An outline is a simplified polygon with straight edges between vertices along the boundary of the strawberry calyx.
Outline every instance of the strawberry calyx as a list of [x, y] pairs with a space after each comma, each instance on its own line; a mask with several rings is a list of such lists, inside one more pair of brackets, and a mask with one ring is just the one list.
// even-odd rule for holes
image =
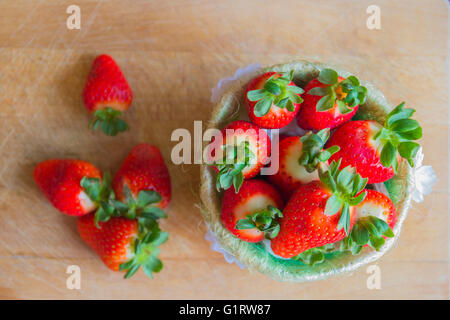
[[298, 161], [300, 165], [302, 165], [310, 173], [316, 170], [319, 164], [319, 163], [327, 161], [332, 155], [340, 150], [340, 147], [335, 145], [330, 147], [327, 149], [323, 149], [325, 144], [330, 136], [330, 129], [326, 128], [316, 133], [309, 132], [305, 135], [300, 138], [303, 145], [302, 149], [302, 153]]
[[387, 223], [383, 220], [379, 218], [372, 216], [368, 216], [359, 219], [355, 224], [352, 229], [350, 233], [347, 237], [342, 240], [341, 245], [341, 250], [347, 250], [351, 251], [353, 255], [359, 254], [363, 247], [367, 244], [371, 247], [378, 251], [381, 246], [386, 242], [383, 236], [391, 238], [394, 237], [394, 233]]
[[334, 243], [330, 243], [323, 246], [312, 248], [305, 251], [296, 256], [291, 258], [291, 259], [300, 261], [305, 264], [311, 266], [315, 266], [313, 265], [319, 264], [325, 261], [325, 254], [331, 252], [336, 251], [335, 245]]
[[326, 68], [320, 71], [318, 78], [319, 82], [326, 85], [325, 87], [315, 87], [309, 90], [308, 94], [323, 97], [317, 102], [316, 111], [321, 112], [327, 111], [333, 108], [337, 104], [340, 113], [345, 114], [349, 113], [358, 105], [362, 104], [366, 101], [367, 89], [366, 87], [360, 85], [359, 80], [354, 76], [350, 76], [339, 82], [339, 75], [335, 70]]
[[139, 232], [133, 244], [133, 250], [134, 256], [126, 262], [119, 265], [119, 271], [128, 270], [123, 278], [127, 279], [134, 275], [139, 268], [142, 267], [146, 275], [153, 279], [153, 274], [161, 271], [163, 267], [163, 263], [158, 257], [160, 251], [159, 246], [168, 240], [168, 233], [161, 231], [156, 220], [152, 220], [152, 222], [146, 226], [139, 224]]
[[138, 225], [138, 235], [133, 243], [134, 254], [133, 258], [119, 266], [119, 270], [128, 270], [124, 277], [129, 278], [142, 266], [146, 275], [153, 279], [153, 272], [158, 272], [162, 269], [163, 265], [161, 261], [158, 257], [160, 250], [158, 246], [167, 241], [168, 237], [168, 232], [162, 232], [159, 227], [158, 219], [167, 217], [166, 213], [160, 208], [154, 205], [162, 201], [161, 195], [157, 192], [153, 190], [141, 190], [135, 199], [128, 185], [124, 184], [122, 190], [125, 197], [124, 202], [116, 200], [111, 200], [118, 215], [132, 220], [137, 219]]
[[250, 149], [250, 145], [249, 141], [243, 141], [238, 145], [223, 145], [222, 150], [224, 154], [221, 159], [212, 163], [219, 171], [216, 182], [216, 187], [219, 192], [222, 189], [226, 190], [233, 185], [236, 193], [238, 193], [244, 179], [243, 171], [247, 166], [256, 161], [256, 156]]
[[276, 237], [279, 233], [280, 229], [279, 219], [283, 217], [282, 212], [277, 208], [273, 206], [269, 205], [264, 209], [245, 216], [247, 218], [238, 220], [235, 226], [236, 230], [255, 229], [264, 232], [265, 237], [268, 239], [272, 239]]
[[154, 206], [162, 200], [161, 194], [153, 190], [141, 190], [138, 194], [137, 198], [134, 198], [131, 191], [128, 186], [124, 183], [122, 191], [125, 197], [125, 201], [113, 200], [111, 201], [116, 211], [119, 215], [128, 219], [137, 219], [140, 226], [145, 227], [153, 226], [153, 222], [161, 218], [167, 218], [166, 214], [161, 208]]
[[105, 172], [103, 175], [103, 179], [95, 178], [83, 177], [80, 182], [80, 185], [88, 196], [92, 202], [93, 202], [99, 207], [95, 213], [95, 224], [97, 228], [99, 228], [98, 221], [105, 222], [109, 220], [113, 216], [117, 216], [114, 204], [115, 198], [114, 192], [111, 187], [111, 176], [109, 172]]
[[280, 108], [285, 108], [292, 113], [295, 109], [294, 104], [299, 104], [303, 102], [303, 99], [298, 95], [304, 93], [303, 89], [294, 85], [288, 85], [292, 82], [293, 76], [293, 71], [290, 72], [276, 73], [267, 79], [262, 89], [252, 90], [247, 92], [247, 96], [248, 100], [253, 102], [256, 101], [253, 112], [256, 117], [264, 117], [269, 111], [273, 104]]
[[344, 228], [346, 236], [348, 235], [350, 227], [350, 207], [358, 205], [365, 199], [367, 192], [363, 191], [367, 183], [368, 179], [360, 176], [352, 166], [348, 166], [340, 170], [341, 159], [337, 162], [333, 161], [328, 168], [322, 162], [319, 168], [319, 177], [322, 183], [326, 185], [333, 194], [328, 199], [324, 210], [324, 214], [330, 216], [334, 215], [341, 211], [340, 219], [337, 226], [337, 230]]
[[126, 131], [128, 127], [125, 121], [119, 118], [122, 114], [122, 112], [114, 109], [110, 107], [105, 108], [94, 112], [94, 117], [89, 124], [89, 128], [92, 127], [96, 132], [99, 126], [105, 134], [109, 136], [116, 136], [120, 132]]
[[380, 155], [380, 160], [382, 165], [387, 168], [392, 167], [396, 173], [399, 165], [397, 154], [408, 161], [411, 167], [414, 167], [414, 159], [420, 147], [418, 143], [411, 141], [420, 139], [422, 136], [422, 129], [417, 121], [410, 118], [416, 110], [409, 108], [404, 108], [405, 102], [402, 102], [388, 114], [384, 124], [384, 127], [374, 135], [374, 140], [380, 140], [383, 144]]

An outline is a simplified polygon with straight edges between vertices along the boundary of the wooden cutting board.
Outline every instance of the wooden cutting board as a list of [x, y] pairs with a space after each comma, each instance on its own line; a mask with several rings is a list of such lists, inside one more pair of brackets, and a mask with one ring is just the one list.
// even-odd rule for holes
[[[448, 216], [448, 77], [446, 70], [448, 31], [448, 7], [445, 1], [199, 1], [102, 1], [76, 0], [81, 10], [81, 30], [68, 30], [66, 8], [74, 1], [1, 0], [0, 5], [0, 216], [0, 298], [140, 298], [144, 299], [263, 298], [430, 298], [449, 299]], [[102, 169], [115, 172], [132, 147], [141, 141], [158, 145], [167, 160], [175, 143], [169, 139], [175, 128], [193, 129], [193, 120], [207, 121], [211, 109], [210, 92], [220, 78], [232, 75], [236, 69], [253, 62], [269, 65], [298, 58], [314, 59], [338, 65], [375, 84], [394, 105], [404, 100], [417, 110], [416, 117], [423, 125], [425, 164], [432, 165], [440, 178], [433, 191], [422, 204], [413, 204], [398, 245], [377, 263], [381, 272], [381, 289], [369, 290], [365, 284], [369, 275], [365, 267], [349, 275], [314, 283], [299, 284], [279, 283], [226, 262], [221, 254], [211, 251], [204, 237], [206, 229], [198, 209], [199, 169], [197, 165], [177, 166], [168, 161], [173, 183], [173, 201], [168, 211], [169, 219], [162, 222], [162, 228], [170, 232], [170, 241], [162, 247], [163, 272], [151, 280], [141, 273], [126, 281], [117, 273], [109, 271], [77, 235], [74, 219], [59, 214], [40, 193], [32, 180], [32, 170], [36, 163], [49, 158], [68, 157], [91, 161]], [[133, 106], [125, 116], [132, 129], [114, 139], [86, 129], [90, 117], [83, 107], [81, 96], [83, 84], [93, 58], [100, 53], [112, 54], [122, 68], [134, 92]], [[366, 27], [367, 7], [375, 2], [380, 7], [381, 30], [370, 30]], [[68, 265], [78, 265], [81, 269], [81, 290], [69, 290], [66, 286]]]

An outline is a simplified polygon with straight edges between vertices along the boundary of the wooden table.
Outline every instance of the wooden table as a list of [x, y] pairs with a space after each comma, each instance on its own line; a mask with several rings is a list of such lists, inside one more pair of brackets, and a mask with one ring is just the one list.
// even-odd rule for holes
[[[445, 1], [220, 1], [93, 1], [87, 0], [67, 1], [1, 0], [0, 5], [0, 152], [2, 163], [0, 167], [0, 298], [136, 298], [140, 299], [271, 298], [303, 299], [308, 298], [449, 298], [448, 214], [448, 78], [446, 71], [448, 32], [448, 7]], [[193, 120], [207, 120], [211, 109], [210, 92], [219, 79], [233, 74], [236, 69], [253, 62], [269, 65], [297, 58], [315, 59], [336, 64], [375, 84], [393, 104], [402, 101], [417, 109], [416, 116], [424, 128], [425, 164], [432, 165], [440, 178], [433, 192], [420, 204], [413, 204], [398, 245], [377, 263], [383, 273], [381, 290], [368, 290], [366, 284], [368, 276], [364, 267], [351, 275], [305, 284], [278, 283], [258, 274], [252, 274], [226, 262], [221, 254], [211, 251], [204, 237], [206, 229], [196, 205], [198, 199], [199, 169], [197, 165], [169, 166], [173, 181], [173, 201], [168, 212], [170, 218], [161, 225], [170, 232], [171, 239], [163, 248], [164, 271], [151, 280], [142, 273], [125, 282], [120, 274], [109, 271], [77, 235], [74, 219], [58, 213], [40, 193], [31, 176], [36, 163], [49, 158], [70, 157], [91, 161], [104, 170], [116, 171], [131, 148], [140, 141], [158, 144], [167, 160], [175, 143], [170, 141], [170, 133], [177, 128], [193, 129]], [[92, 60], [99, 53], [108, 53], [116, 59], [126, 75], [135, 95], [132, 109], [125, 115], [132, 129], [114, 139], [88, 130], [89, 114], [84, 110], [80, 94]], [[82, 278], [81, 290], [66, 289], [66, 268], [70, 265], [80, 265]], [[66, 7], [76, 3], [81, 9], [81, 30], [68, 30]], [[377, 4], [381, 11], [381, 30], [368, 30], [366, 7]]]

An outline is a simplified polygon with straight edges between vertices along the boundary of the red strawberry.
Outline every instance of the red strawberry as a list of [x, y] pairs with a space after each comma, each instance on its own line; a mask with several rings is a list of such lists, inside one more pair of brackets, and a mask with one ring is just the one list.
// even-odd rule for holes
[[322, 69], [318, 78], [309, 82], [305, 89], [306, 93], [302, 95], [304, 101], [301, 109], [297, 117], [297, 123], [302, 129], [319, 130], [326, 128], [335, 128], [351, 120], [357, 111], [360, 104], [364, 103], [366, 98], [367, 89], [360, 85], [359, 81], [355, 76], [350, 76], [346, 79], [338, 76], [337, 72], [331, 69]]
[[112, 197], [107, 175], [105, 175], [105, 181], [102, 182], [102, 175], [99, 169], [90, 163], [79, 160], [57, 159], [40, 162], [35, 168], [33, 173], [35, 182], [43, 193], [58, 210], [68, 215], [75, 216], [82, 216], [95, 210], [102, 202], [106, 202]]
[[128, 204], [130, 210], [126, 216], [133, 218], [136, 213], [135, 209], [139, 208], [143, 209], [149, 207], [149, 212], [158, 213], [164, 217], [163, 213], [159, 210], [154, 209], [155, 206], [161, 209], [166, 208], [170, 201], [171, 197], [171, 184], [169, 172], [166, 166], [163, 158], [158, 148], [148, 144], [141, 144], [134, 147], [113, 179], [113, 188], [116, 195], [117, 199]]
[[218, 190], [223, 189], [228, 189], [233, 185], [237, 194], [244, 179], [248, 179], [257, 175], [261, 169], [268, 161], [270, 154], [271, 146], [270, 139], [265, 131], [259, 127], [247, 121], [239, 120], [231, 123], [224, 128], [220, 134], [216, 135], [208, 146], [207, 152], [208, 162], [218, 172], [216, 185]]
[[98, 228], [96, 225], [94, 214], [89, 214], [78, 219], [78, 231], [81, 237], [100, 257], [105, 264], [111, 269], [115, 271], [128, 270], [124, 278], [129, 278], [142, 266], [145, 273], [152, 278], [152, 272], [159, 272], [163, 266], [162, 262], [157, 258], [160, 250], [158, 247], [167, 240], [169, 234], [160, 231], [158, 225], [154, 223], [149, 229], [140, 228], [137, 221], [120, 217], [112, 217], [108, 222], [99, 222]]
[[222, 210], [221, 217], [223, 225], [233, 234], [240, 239], [249, 242], [259, 242], [263, 240], [265, 235], [269, 238], [276, 236], [279, 230], [279, 225], [277, 219], [282, 216], [281, 211], [283, 204], [282, 198], [272, 185], [262, 180], [257, 179], [245, 180], [237, 194], [231, 189], [225, 190], [222, 202]]
[[100, 126], [106, 135], [116, 136], [118, 132], [127, 130], [127, 124], [119, 118], [122, 114], [122, 112], [128, 109], [132, 101], [132, 92], [122, 72], [116, 62], [109, 56], [104, 54], [99, 56], [94, 60], [83, 91], [83, 99], [87, 110], [94, 114], [94, 118], [91, 122], [95, 130]]
[[296, 86], [292, 81], [293, 73], [285, 73], [267, 72], [255, 78], [249, 83], [245, 92], [245, 99], [250, 120], [255, 124], [264, 128], [280, 128], [285, 126], [291, 122], [298, 112], [302, 101], [300, 94], [304, 92], [301, 88]]
[[394, 205], [390, 199], [384, 194], [374, 190], [367, 190], [367, 195], [363, 202], [356, 206], [354, 211], [356, 222], [349, 236], [344, 241], [344, 249], [350, 249], [355, 254], [359, 253], [363, 246], [370, 246], [377, 250], [385, 243], [384, 237], [394, 237], [392, 230], [396, 222], [396, 210]]
[[268, 176], [269, 181], [278, 187], [283, 193], [283, 195], [287, 200], [292, 194], [301, 184], [305, 184], [319, 179], [317, 169], [320, 162], [326, 162], [333, 153], [337, 152], [338, 148], [334, 147], [324, 150], [323, 148], [329, 136], [329, 129], [325, 129], [315, 134], [309, 133], [302, 137], [294, 136], [283, 138], [279, 143], [279, 168], [276, 174]]
[[363, 201], [366, 193], [362, 191], [367, 183], [367, 179], [362, 179], [358, 174], [352, 173], [353, 168], [346, 168], [341, 171], [338, 170], [339, 163], [332, 162], [328, 171], [319, 170], [320, 181], [314, 181], [299, 187], [286, 205], [283, 211], [283, 217], [280, 222], [280, 231], [278, 236], [272, 240], [271, 246], [274, 253], [285, 258], [292, 258], [309, 249], [326, 245], [343, 239], [352, 227], [354, 222], [354, 206]]
[[416, 111], [412, 109], [403, 109], [404, 103], [402, 103], [393, 110], [388, 116], [385, 122], [384, 126], [374, 121], [352, 121], [337, 129], [328, 141], [327, 146], [331, 146], [336, 145], [340, 147], [340, 151], [335, 154], [330, 158], [336, 160], [342, 158], [342, 166], [344, 167], [349, 165], [356, 168], [357, 171], [361, 176], [369, 179], [368, 183], [370, 184], [383, 182], [393, 177], [399, 165], [399, 155], [407, 160], [411, 166], [414, 166], [413, 160], [420, 146], [419, 144], [411, 141], [419, 139], [422, 135], [422, 130], [417, 121], [408, 118]]
[[366, 197], [362, 203], [355, 207], [355, 215], [357, 221], [365, 217], [369, 216], [373, 216], [386, 222], [391, 229], [393, 228], [396, 222], [396, 210], [394, 205], [387, 195], [377, 191], [368, 189]]

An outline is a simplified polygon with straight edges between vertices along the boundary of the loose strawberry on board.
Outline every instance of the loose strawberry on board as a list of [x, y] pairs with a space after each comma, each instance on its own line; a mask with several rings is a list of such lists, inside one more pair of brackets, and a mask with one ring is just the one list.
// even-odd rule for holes
[[354, 207], [362, 202], [367, 194], [363, 191], [368, 179], [362, 179], [360, 175], [354, 172], [353, 168], [349, 167], [339, 170], [340, 163], [332, 162], [328, 170], [322, 165], [319, 171], [320, 181], [314, 181], [299, 187], [292, 196], [283, 210], [283, 217], [280, 221], [280, 232], [271, 242], [271, 246], [274, 253], [285, 258], [292, 258], [309, 249], [327, 245], [343, 239], [351, 230], [355, 220]]
[[238, 192], [244, 180], [254, 177], [259, 173], [261, 169], [268, 161], [270, 155], [271, 147], [270, 138], [264, 130], [248, 121], [238, 120], [231, 123], [221, 130], [220, 134], [215, 136], [207, 148], [208, 163], [218, 172], [217, 176], [216, 185], [218, 192], [222, 189], [227, 190], [233, 185], [236, 193]]
[[152, 278], [154, 272], [159, 272], [163, 266], [162, 262], [157, 258], [160, 251], [159, 246], [168, 240], [168, 233], [161, 231], [155, 221], [145, 227], [139, 224], [137, 220], [128, 219], [123, 217], [112, 217], [106, 222], [99, 222], [97, 228], [94, 214], [88, 214], [78, 219], [77, 227], [81, 238], [97, 253], [108, 268], [115, 271], [127, 271], [124, 278], [129, 278], [142, 266], [145, 273]]
[[385, 237], [393, 237], [394, 235], [392, 229], [396, 222], [396, 210], [394, 205], [390, 199], [384, 194], [374, 190], [367, 190], [367, 195], [363, 202], [356, 206], [354, 212], [356, 221], [348, 237], [343, 240], [343, 250], [351, 250], [353, 254], [358, 254], [364, 246], [368, 245], [378, 251], [381, 246], [385, 243]]
[[223, 225], [233, 234], [240, 239], [249, 242], [261, 242], [265, 237], [272, 238], [278, 234], [279, 228], [278, 220], [282, 215], [283, 201], [280, 195], [274, 187], [267, 182], [259, 179], [252, 179], [244, 181], [238, 193], [236, 193], [231, 188], [225, 191], [222, 201], [222, 208], [221, 217]]
[[92, 164], [86, 161], [67, 159], [54, 159], [41, 162], [34, 169], [33, 175], [36, 183], [44, 195], [49, 199], [53, 206], [63, 213], [73, 216], [80, 216], [85, 215], [96, 210], [96, 216], [101, 216], [105, 214], [105, 210], [110, 211], [114, 209], [110, 206], [110, 201], [114, 198], [114, 194], [111, 189], [110, 184], [111, 180], [109, 174], [105, 173], [102, 179], [102, 172]]
[[104, 54], [99, 56], [94, 60], [83, 91], [83, 99], [87, 110], [95, 115], [90, 124], [96, 130], [100, 127], [105, 134], [112, 136], [118, 135], [118, 133], [127, 129], [127, 125], [123, 120], [119, 118], [123, 112], [127, 110], [131, 104], [133, 95], [126, 79], [118, 65], [110, 56]]
[[171, 198], [171, 184], [169, 172], [162, 156], [158, 148], [149, 144], [142, 143], [134, 147], [113, 179], [113, 189], [119, 201], [115, 202], [116, 208], [121, 215], [131, 219], [139, 218], [145, 220], [144, 218], [153, 219], [165, 218], [167, 216], [162, 209], [167, 207]]
[[380, 183], [388, 180], [393, 177], [399, 166], [399, 158], [404, 157], [413, 168], [414, 164], [413, 160], [420, 147], [418, 143], [412, 141], [422, 137], [422, 129], [417, 121], [410, 118], [415, 111], [414, 109], [404, 108], [404, 101], [387, 116], [384, 126], [375, 121], [367, 120], [352, 121], [345, 124], [334, 132], [327, 144], [328, 147], [336, 145], [341, 149], [330, 158], [332, 160], [342, 159], [342, 167], [349, 166], [355, 167], [358, 173], [363, 177], [369, 179], [368, 184]]
[[245, 92], [245, 99], [250, 120], [255, 124], [261, 127], [270, 129], [281, 128], [290, 123], [295, 117], [299, 111], [302, 101], [300, 94], [304, 92], [301, 88], [297, 86], [292, 82], [293, 72], [287, 73], [266, 72], [253, 79], [248, 85]]
[[300, 127], [307, 130], [320, 130], [326, 128], [333, 129], [351, 120], [357, 111], [360, 104], [365, 103], [367, 90], [364, 86], [361, 86], [359, 81], [354, 75], [347, 78], [340, 77], [337, 72], [331, 69], [324, 69], [320, 71], [318, 78], [311, 80], [305, 88], [305, 92], [302, 96], [304, 101], [300, 110], [297, 116], [297, 122]]
[[279, 188], [283, 193], [283, 197], [288, 199], [291, 195], [301, 184], [305, 184], [319, 179], [317, 168], [321, 162], [327, 162], [331, 155], [338, 151], [340, 147], [334, 146], [324, 150], [324, 145], [329, 137], [330, 129], [324, 129], [315, 134], [310, 132], [301, 137], [295, 136], [285, 137], [280, 140], [278, 149], [279, 155], [279, 168], [276, 174], [268, 176], [269, 181]]

